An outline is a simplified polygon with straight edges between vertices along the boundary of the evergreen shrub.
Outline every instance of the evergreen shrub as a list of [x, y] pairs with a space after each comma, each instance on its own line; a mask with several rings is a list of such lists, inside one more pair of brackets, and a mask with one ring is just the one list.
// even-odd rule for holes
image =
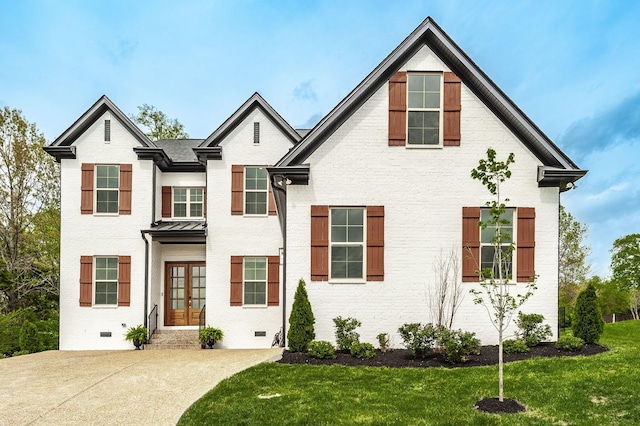
[[573, 335], [582, 339], [586, 343], [594, 343], [598, 341], [604, 327], [604, 323], [598, 303], [596, 291], [592, 283], [589, 283], [586, 289], [578, 295], [574, 311], [573, 323], [572, 324]]
[[43, 350], [43, 343], [42, 338], [39, 333], [36, 325], [28, 320], [25, 320], [22, 325], [20, 329], [20, 333], [19, 337], [20, 347], [21, 352], [28, 353], [34, 353], [39, 352]]
[[503, 341], [503, 351], [508, 354], [515, 353], [526, 353], [530, 351], [530, 348], [523, 339], [508, 339]]
[[560, 337], [556, 343], [556, 347], [559, 349], [569, 351], [577, 351], [581, 350], [584, 345], [584, 341], [581, 338], [568, 335]]
[[398, 329], [400, 335], [404, 342], [405, 347], [412, 352], [415, 357], [424, 357], [432, 350], [437, 338], [437, 331], [431, 323], [425, 324], [424, 326], [419, 323], [407, 323]]
[[536, 346], [552, 336], [552, 332], [551, 327], [547, 324], [542, 324], [544, 317], [543, 315], [534, 313], [530, 314], [525, 314], [519, 311], [516, 323], [519, 329], [516, 333], [517, 337], [525, 342], [527, 346], [532, 347]]
[[304, 280], [300, 279], [294, 298], [292, 309], [289, 320], [289, 329], [287, 333], [287, 341], [290, 352], [306, 352], [308, 348], [309, 343], [315, 339], [315, 335], [314, 326], [315, 320], [307, 294]]
[[481, 345], [480, 340], [475, 337], [475, 333], [471, 332], [465, 332], [461, 330], [451, 330], [444, 328], [440, 328], [437, 332], [437, 343], [441, 346], [444, 359], [448, 362], [456, 363], [457, 362], [466, 362], [470, 355], [479, 353]]

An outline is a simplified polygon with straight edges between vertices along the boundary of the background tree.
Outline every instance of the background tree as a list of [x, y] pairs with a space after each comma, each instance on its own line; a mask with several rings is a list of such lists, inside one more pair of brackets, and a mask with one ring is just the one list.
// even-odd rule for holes
[[170, 139], [185, 139], [189, 137], [184, 129], [184, 125], [176, 119], [171, 119], [163, 112], [159, 110], [154, 106], [146, 104], [141, 105], [143, 106], [138, 106], [138, 115], [131, 114], [130, 117], [133, 121], [147, 129], [145, 133], [151, 140]]
[[612, 280], [623, 290], [628, 292], [629, 296], [629, 307], [633, 314], [635, 319], [638, 319], [638, 310], [640, 303], [640, 234], [631, 234], [624, 237], [619, 238], [614, 241], [611, 251], [612, 255], [611, 262]]
[[[500, 185], [512, 176], [508, 166], [514, 162], [514, 154], [510, 153], [506, 161], [497, 161], [495, 149], [489, 148], [487, 152], [487, 159], [481, 159], [477, 167], [471, 171], [471, 177], [480, 181], [495, 198], [486, 204], [489, 208], [489, 218], [478, 225], [483, 229], [490, 227], [495, 228], [495, 234], [492, 240], [494, 255], [491, 269], [478, 271], [482, 292], [474, 289], [469, 291], [474, 297], [474, 303], [484, 305], [494, 326], [498, 332], [499, 352], [499, 401], [504, 403], [503, 369], [504, 361], [503, 342], [504, 333], [518, 308], [524, 304], [536, 288], [534, 279], [525, 284], [524, 289], [510, 284], [511, 276], [509, 269], [514, 248], [513, 237], [502, 229], [510, 222], [505, 218], [507, 197], [503, 201], [500, 190]], [[511, 292], [517, 288], [519, 293], [514, 296]], [[505, 251], [505, 242], [510, 242]]]
[[315, 335], [314, 326], [315, 320], [307, 294], [304, 280], [300, 279], [294, 298], [292, 309], [289, 320], [289, 329], [287, 333], [287, 342], [289, 349], [294, 352], [306, 352], [308, 348], [308, 344], [315, 339]]
[[[45, 144], [44, 136], [37, 130], [36, 126], [25, 119], [20, 111], [5, 106], [0, 111], [0, 268], [6, 272], [0, 280], [0, 311], [11, 312], [22, 306], [29, 306], [28, 300], [33, 297], [40, 298], [58, 294], [59, 194], [59, 182], [57, 168], [53, 159], [41, 149]], [[51, 225], [44, 229], [40, 227], [41, 223], [49, 221]]]
[[604, 280], [597, 276], [595, 276], [587, 280], [587, 285], [592, 284], [596, 290], [596, 293], [598, 297], [598, 306], [600, 307], [601, 313], [607, 315], [625, 313], [629, 308], [629, 292], [622, 289], [612, 280]]
[[590, 272], [591, 266], [587, 263], [587, 259], [591, 251], [585, 242], [588, 229], [586, 225], [584, 225], [577, 221], [571, 213], [567, 212], [564, 206], [560, 206], [559, 231], [559, 306], [567, 308], [570, 312], [573, 308], [578, 294], [584, 287], [584, 283], [587, 277]]

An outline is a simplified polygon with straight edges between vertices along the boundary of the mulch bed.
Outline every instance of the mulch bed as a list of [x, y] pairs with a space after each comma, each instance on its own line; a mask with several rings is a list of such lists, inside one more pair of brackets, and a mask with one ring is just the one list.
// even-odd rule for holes
[[[425, 358], [414, 358], [410, 351], [403, 349], [396, 349], [385, 352], [376, 351], [376, 357], [369, 359], [359, 359], [352, 356], [348, 353], [338, 352], [336, 359], [316, 359], [305, 353], [300, 353], [284, 351], [282, 358], [276, 362], [287, 364], [332, 365], [384, 367], [398, 368], [409, 367], [419, 368], [440, 367], [450, 368], [484, 366], [494, 365], [498, 364], [498, 345], [482, 347], [479, 355], [472, 355], [466, 363], [451, 363], [444, 360], [441, 354], [431, 354]], [[581, 351], [572, 352], [557, 349], [554, 343], [542, 343], [524, 354], [504, 354], [504, 361], [509, 362], [529, 359], [535, 357], [562, 357], [594, 355], [608, 351], [608, 348], [593, 344], [586, 344]], [[485, 398], [475, 404], [476, 409], [490, 413], [517, 413], [525, 410], [525, 406], [514, 400], [505, 398], [502, 403], [496, 398]]]
[[[450, 363], [445, 361], [441, 354], [432, 354], [424, 358], [414, 358], [410, 351], [403, 349], [396, 349], [385, 352], [376, 351], [376, 357], [369, 359], [359, 359], [352, 356], [348, 353], [338, 352], [336, 359], [316, 359], [305, 353], [300, 353], [285, 351], [279, 363], [290, 364], [333, 365], [388, 367], [397, 368], [410, 367], [417, 368], [440, 367], [451, 368], [496, 365], [498, 361], [498, 345], [482, 347], [479, 355], [471, 355], [468, 361], [463, 363]], [[608, 348], [593, 344], [586, 344], [581, 351], [574, 352], [558, 350], [553, 343], [542, 343], [535, 347], [531, 348], [530, 352], [523, 354], [504, 354], [504, 361], [509, 362], [523, 360], [535, 357], [560, 357], [593, 355], [608, 351]]]

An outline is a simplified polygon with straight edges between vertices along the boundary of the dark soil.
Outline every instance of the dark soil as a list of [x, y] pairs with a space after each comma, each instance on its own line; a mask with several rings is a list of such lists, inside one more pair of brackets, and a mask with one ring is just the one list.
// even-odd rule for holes
[[[305, 353], [300, 353], [285, 351], [279, 363], [290, 364], [333, 365], [389, 367], [395, 368], [410, 367], [418, 368], [437, 367], [455, 368], [494, 365], [498, 363], [498, 345], [494, 346], [483, 346], [479, 355], [471, 355], [468, 361], [463, 363], [451, 363], [444, 360], [441, 354], [431, 354], [425, 358], [414, 358], [410, 351], [403, 349], [396, 349], [385, 352], [376, 351], [376, 357], [369, 359], [358, 359], [347, 353], [337, 352], [337, 359], [316, 359]], [[531, 348], [530, 352], [523, 354], [504, 354], [504, 361], [509, 362], [523, 360], [535, 357], [557, 357], [593, 355], [608, 351], [608, 348], [593, 344], [586, 344], [581, 351], [574, 352], [558, 350], [553, 343], [543, 343], [535, 347]]]
[[475, 408], [481, 411], [492, 413], [515, 413], [525, 411], [525, 407], [516, 401], [512, 399], [505, 399], [500, 403], [499, 398], [486, 398], [481, 400], [476, 403]]

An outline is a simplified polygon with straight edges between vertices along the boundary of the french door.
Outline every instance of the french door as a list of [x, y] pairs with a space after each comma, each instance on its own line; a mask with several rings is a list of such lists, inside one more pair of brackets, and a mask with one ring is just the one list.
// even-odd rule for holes
[[206, 289], [206, 267], [204, 262], [165, 262], [165, 325], [170, 326], [193, 325], [198, 325], [200, 312], [205, 303]]

